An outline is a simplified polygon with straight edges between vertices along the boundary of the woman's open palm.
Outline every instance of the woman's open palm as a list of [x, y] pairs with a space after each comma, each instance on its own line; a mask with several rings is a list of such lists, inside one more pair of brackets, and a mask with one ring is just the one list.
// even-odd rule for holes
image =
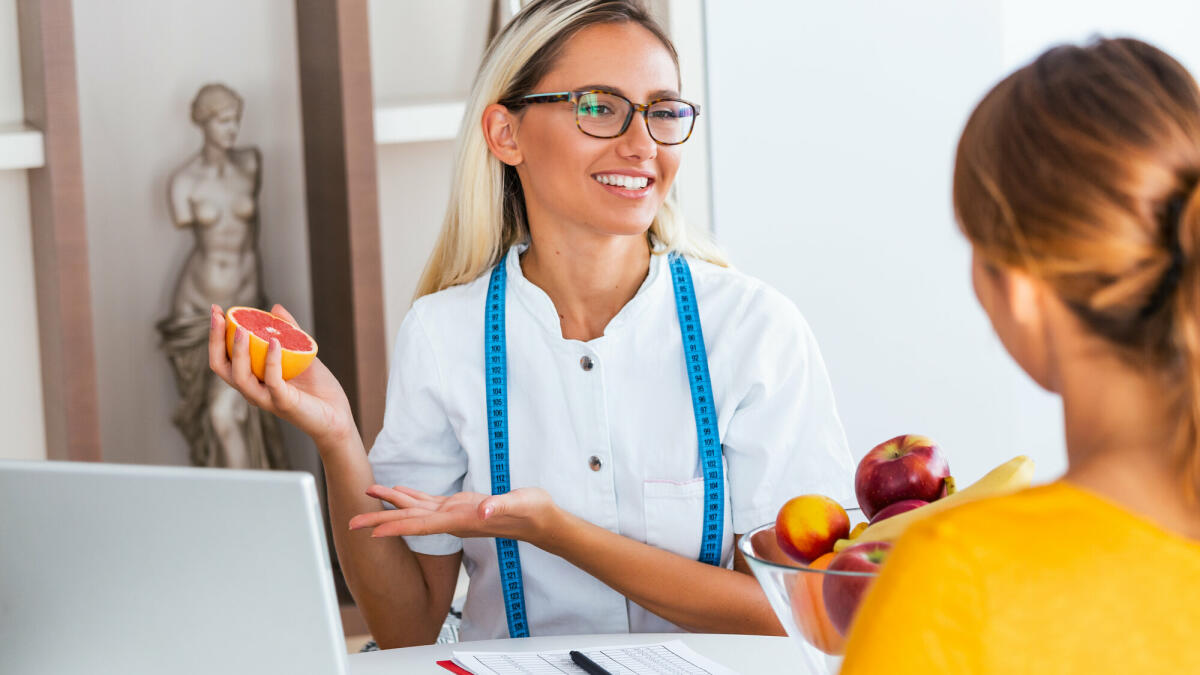
[[472, 492], [462, 492], [449, 496], [434, 496], [415, 489], [399, 486], [392, 488], [376, 485], [367, 490], [367, 494], [392, 504], [396, 509], [360, 514], [350, 520], [350, 529], [373, 528], [372, 537], [447, 534], [462, 538], [481, 537], [496, 537], [535, 541], [543, 530], [547, 516], [556, 506], [546, 490], [530, 487], [517, 489], [502, 495], [488, 495]]

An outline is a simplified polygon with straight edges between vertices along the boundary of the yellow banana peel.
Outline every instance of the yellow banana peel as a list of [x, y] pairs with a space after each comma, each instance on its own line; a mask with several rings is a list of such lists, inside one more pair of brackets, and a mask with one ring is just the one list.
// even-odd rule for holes
[[1008, 494], [1028, 487], [1033, 479], [1034, 463], [1031, 458], [1023, 455], [1014, 458], [996, 467], [974, 483], [931, 503], [872, 524], [852, 539], [839, 539], [834, 546], [834, 551], [839, 552], [849, 546], [866, 542], [895, 540], [913, 523], [961, 504], [980, 499]]
[[848, 539], [852, 540], [857, 538], [868, 526], [868, 522], [860, 522], [849, 532]]

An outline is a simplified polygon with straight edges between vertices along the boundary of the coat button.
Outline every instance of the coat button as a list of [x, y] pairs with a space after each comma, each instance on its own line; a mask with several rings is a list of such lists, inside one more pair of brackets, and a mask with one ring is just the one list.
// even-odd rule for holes
[[593, 455], [589, 459], [588, 464], [592, 471], [599, 471], [602, 467], [602, 463], [599, 457]]
[[593, 359], [589, 356], [585, 355], [580, 360], [580, 364], [581, 368], [585, 371], [591, 371], [594, 367], [594, 363]]

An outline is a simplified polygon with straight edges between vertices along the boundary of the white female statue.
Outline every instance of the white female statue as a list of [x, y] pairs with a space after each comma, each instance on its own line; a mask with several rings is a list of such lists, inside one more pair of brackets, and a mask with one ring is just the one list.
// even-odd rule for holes
[[165, 349], [174, 369], [181, 399], [172, 419], [188, 441], [192, 465], [243, 468], [289, 468], [275, 417], [247, 404], [241, 395], [212, 374], [208, 366], [207, 342], [211, 305], [266, 307], [260, 280], [261, 261], [257, 247], [258, 223], [257, 197], [261, 186], [261, 155], [257, 147], [234, 148], [244, 103], [238, 94], [223, 84], [207, 84], [199, 90], [191, 106], [192, 121], [203, 130], [204, 147], [171, 175], [168, 186], [170, 211], [176, 227], [191, 229], [195, 243], [183, 266], [174, 291], [170, 316], [158, 323]]

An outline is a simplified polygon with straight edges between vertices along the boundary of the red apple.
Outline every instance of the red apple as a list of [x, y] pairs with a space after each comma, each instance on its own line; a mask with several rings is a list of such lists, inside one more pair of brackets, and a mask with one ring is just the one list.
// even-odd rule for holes
[[830, 621], [842, 635], [847, 635], [854, 616], [862, 599], [891, 548], [891, 542], [876, 541], [853, 545], [843, 550], [829, 563], [828, 570], [833, 571], [859, 573], [851, 575], [827, 574], [822, 588], [823, 597]]
[[876, 513], [889, 504], [908, 499], [919, 499], [928, 502], [936, 500], [942, 493], [945, 478], [949, 476], [948, 464], [942, 452], [935, 442], [926, 437], [911, 434], [899, 436], [880, 444], [867, 453], [859, 463], [855, 476], [855, 488], [858, 501], [864, 515], [869, 519], [873, 519]]
[[848, 515], [842, 506], [830, 498], [820, 495], [803, 495], [792, 499], [785, 503], [778, 513], [775, 529], [776, 538], [780, 548], [790, 557], [800, 562], [807, 564], [825, 553], [832, 551], [835, 541], [848, 537], [850, 524]]
[[928, 504], [929, 502], [919, 499], [907, 499], [890, 504], [879, 511], [870, 522], [873, 523], [878, 522], [887, 518]]

